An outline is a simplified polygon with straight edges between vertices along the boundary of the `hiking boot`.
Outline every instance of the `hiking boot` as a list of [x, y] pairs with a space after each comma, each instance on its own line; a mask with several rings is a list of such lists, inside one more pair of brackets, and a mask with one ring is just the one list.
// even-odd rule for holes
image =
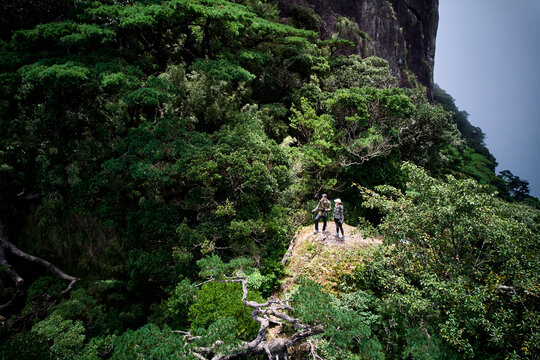
[[341, 239], [342, 239], [343, 242], [345, 240], [345, 236], [343, 235]]
[[339, 233], [338, 233], [334, 236], [337, 238], [339, 238]]

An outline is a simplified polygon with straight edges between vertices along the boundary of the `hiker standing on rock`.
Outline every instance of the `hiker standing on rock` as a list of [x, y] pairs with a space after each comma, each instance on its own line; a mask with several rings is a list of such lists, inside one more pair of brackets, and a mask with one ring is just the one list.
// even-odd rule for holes
[[323, 221], [323, 227], [322, 231], [326, 231], [327, 222], [327, 218], [329, 213], [331, 209], [331, 202], [327, 199], [327, 195], [323, 194], [321, 199], [318, 203], [317, 207], [311, 211], [313, 212], [311, 213], [320, 212], [316, 215], [315, 220], [315, 230], [314, 232], [315, 234], [319, 232], [318, 227], [318, 222], [322, 217]]
[[339, 198], [334, 200], [335, 204], [333, 215], [334, 221], [336, 225], [336, 233], [335, 237], [339, 238], [339, 232], [341, 229], [342, 236], [342, 240], [345, 240], [344, 232], [343, 228], [344, 214], [344, 209], [340, 199]]

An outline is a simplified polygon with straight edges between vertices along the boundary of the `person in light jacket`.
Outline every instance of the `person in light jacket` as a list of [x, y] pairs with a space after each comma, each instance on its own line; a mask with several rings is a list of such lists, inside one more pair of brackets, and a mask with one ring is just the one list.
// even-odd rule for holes
[[344, 215], [344, 209], [340, 198], [334, 200], [335, 204], [334, 210], [333, 212], [333, 216], [336, 227], [336, 233], [335, 237], [339, 238], [339, 232], [341, 229], [342, 236], [342, 240], [346, 239], [345, 238], [343, 227]]

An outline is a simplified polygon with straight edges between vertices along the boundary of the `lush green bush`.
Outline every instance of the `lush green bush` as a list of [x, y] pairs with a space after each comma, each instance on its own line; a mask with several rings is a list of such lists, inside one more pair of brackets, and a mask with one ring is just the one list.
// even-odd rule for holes
[[[325, 329], [325, 333], [318, 336], [320, 340], [318, 347], [325, 358], [332, 359], [384, 359], [381, 344], [371, 332], [371, 326], [376, 320], [376, 316], [370, 312], [359, 311], [353, 307], [357, 301], [352, 301], [353, 306], [344, 301], [340, 301], [333, 296], [323, 291], [320, 285], [310, 281], [302, 281], [300, 287], [294, 296], [295, 312], [301, 320], [310, 323], [322, 325]], [[360, 302], [356, 306], [361, 307], [364, 305]]]
[[32, 332], [36, 333], [40, 337], [44, 338], [50, 345], [50, 352], [53, 357], [59, 359], [73, 359], [84, 349], [85, 329], [81, 321], [77, 321], [67, 320], [63, 318], [58, 314], [52, 314], [44, 320], [38, 323], [32, 328]]
[[114, 352], [111, 359], [116, 360], [125, 360], [136, 359], [141, 357], [155, 359], [170, 359], [176, 352], [183, 353], [185, 343], [181, 335], [171, 333], [171, 328], [165, 327], [162, 329], [151, 323], [150, 323], [136, 330], [128, 330], [123, 334], [115, 339], [114, 344]]
[[[226, 283], [212, 282], [203, 285], [197, 294], [195, 303], [189, 308], [189, 318], [191, 322], [191, 328], [194, 330], [200, 328], [206, 329], [213, 323], [220, 319], [227, 318], [235, 319], [234, 331], [239, 338], [246, 340], [250, 340], [254, 338], [259, 328], [259, 323], [255, 322], [250, 316], [252, 309], [246, 306], [242, 302], [242, 287], [240, 283]], [[250, 291], [247, 299], [261, 303], [263, 302], [262, 297], [254, 291]]]
[[[538, 210], [526, 206], [506, 203], [496, 197], [488, 187], [480, 185], [472, 180], [459, 180], [449, 176], [443, 181], [432, 178], [423, 170], [411, 164], [403, 164], [408, 179], [406, 193], [388, 186], [377, 187], [379, 194], [367, 189], [362, 190], [367, 206], [378, 208], [384, 215], [382, 223], [377, 229], [383, 234], [388, 246], [382, 247], [378, 255], [359, 268], [351, 284], [361, 290], [372, 292], [379, 299], [375, 311], [383, 320], [377, 325], [378, 333], [392, 346], [387, 349], [393, 354], [416, 352], [423, 342], [448, 357], [457, 356], [470, 358], [512, 353], [514, 358], [530, 356], [538, 350], [538, 317], [533, 314], [539, 310], [537, 300], [539, 279]], [[422, 341], [418, 336], [422, 333], [426, 334]]]

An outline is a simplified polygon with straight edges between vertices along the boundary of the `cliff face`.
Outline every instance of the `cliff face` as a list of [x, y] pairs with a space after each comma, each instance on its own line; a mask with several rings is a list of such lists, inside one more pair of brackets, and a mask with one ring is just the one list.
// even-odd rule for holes
[[335, 32], [334, 25], [337, 18], [344, 16], [356, 21], [359, 25], [360, 29], [368, 34], [371, 39], [366, 52], [358, 48], [352, 52], [360, 53], [364, 56], [374, 55], [388, 60], [394, 74], [400, 81], [401, 85], [406, 86], [408, 82], [405, 70], [409, 70], [416, 75], [419, 81], [426, 86], [430, 97], [433, 89], [433, 71], [436, 36], [438, 24], [438, 0], [279, 0], [279, 5], [283, 16], [287, 16], [292, 5], [310, 7], [324, 20], [321, 32], [325, 39]]

